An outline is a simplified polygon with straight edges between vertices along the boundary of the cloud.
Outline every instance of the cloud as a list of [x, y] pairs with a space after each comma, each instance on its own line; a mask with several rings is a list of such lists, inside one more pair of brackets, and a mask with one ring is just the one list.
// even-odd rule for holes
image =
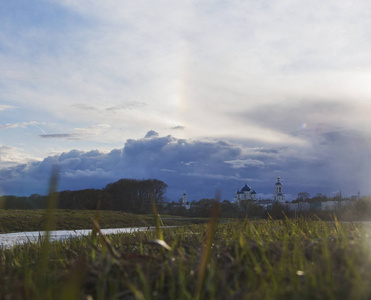
[[146, 105], [146, 103], [140, 102], [127, 102], [129, 103], [125, 103], [125, 104], [108, 107], [107, 106], [106, 111], [114, 112], [116, 111], [127, 110], [131, 110], [142, 107]]
[[182, 175], [192, 177], [199, 177], [204, 179], [221, 180], [230, 180], [230, 179], [238, 181], [242, 181], [242, 178], [238, 176], [226, 176], [221, 174], [217, 174], [199, 173], [184, 173], [180, 175]]
[[176, 171], [174, 170], [165, 169], [161, 169], [161, 171], [166, 172], [176, 173]]
[[[323, 122], [325, 118], [337, 122], [340, 115], [335, 106], [347, 108], [347, 114], [343, 116], [347, 123], [354, 121], [356, 110], [342, 105], [356, 98], [356, 103], [365, 103], [367, 81], [366, 76], [370, 61], [368, 31], [364, 11], [369, 5], [364, 2], [358, 8], [340, 3], [324, 5], [319, 0], [305, 6], [289, 1], [278, 4], [269, 1], [264, 5], [232, 1], [227, 4], [204, 2], [198, 5], [194, 2], [168, 4], [165, 0], [154, 3], [147, 1], [141, 3], [113, 1], [93, 4], [89, 1], [72, 1], [60, 0], [27, 7], [8, 6], [4, 9], [2, 22], [6, 23], [7, 48], [2, 60], [6, 69], [17, 74], [21, 71], [22, 83], [8, 78], [3, 83], [15, 103], [41, 110], [65, 126], [60, 132], [68, 132], [66, 128], [87, 126], [97, 119], [119, 129], [126, 136], [140, 137], [145, 128], [157, 128], [180, 129], [176, 124], [183, 124], [185, 138], [200, 138], [206, 136], [223, 139], [229, 135], [240, 138], [246, 136], [264, 141], [290, 139], [294, 142], [295, 138], [285, 135], [306, 122]], [[13, 22], [11, 17], [15, 13], [25, 23]], [[322, 100], [335, 104], [326, 108]], [[58, 15], [58, 20], [47, 17]], [[20, 38], [13, 33], [20, 32]], [[34, 78], [44, 78], [42, 82]]]
[[233, 165], [232, 166], [232, 168], [238, 169], [240, 168], [244, 168], [248, 166], [262, 167], [265, 165], [263, 161], [255, 159], [244, 159], [246, 160], [236, 159], [238, 160], [225, 161], [225, 163]]
[[[11, 190], [11, 187], [27, 186], [31, 179], [31, 186], [22, 188], [31, 192], [40, 192], [47, 184], [48, 177], [53, 164], [59, 164], [61, 168], [61, 189], [80, 189], [92, 187], [101, 187], [108, 183], [123, 177], [134, 178], [157, 178], [169, 184], [169, 191], [168, 195], [170, 199], [177, 198], [179, 190], [183, 192], [185, 188], [196, 197], [208, 196], [212, 197], [215, 192], [214, 187], [207, 187], [209, 180], [225, 180], [229, 175], [223, 174], [228, 168], [223, 162], [226, 157], [233, 157], [240, 152], [239, 148], [230, 144], [220, 141], [196, 141], [190, 142], [170, 136], [160, 137], [152, 133], [150, 137], [134, 140], [127, 140], [124, 148], [105, 153], [98, 151], [85, 152], [74, 150], [50, 157], [39, 162], [35, 162], [25, 166], [19, 166], [9, 169], [0, 170], [0, 181], [4, 191], [8, 193], [17, 193], [16, 189]], [[36, 178], [40, 181], [35, 185]], [[218, 170], [221, 166], [224, 169]], [[196, 183], [193, 180], [197, 177]]]
[[[349, 128], [354, 121], [355, 108], [352, 104], [345, 101], [332, 100], [328, 99], [311, 99], [301, 100], [293, 99], [280, 103], [272, 103], [262, 106], [251, 107], [245, 110], [242, 110], [234, 117], [239, 118], [240, 122], [249, 125], [269, 129], [298, 137], [296, 133], [305, 131], [301, 129], [307, 129], [306, 132], [310, 130], [328, 130], [332, 128]], [[303, 127], [303, 122], [306, 125]]]
[[12, 109], [17, 108], [15, 106], [7, 105], [0, 105], [0, 112], [3, 111]]
[[[4, 62], [12, 72], [24, 72], [22, 85], [12, 81], [9, 90], [16, 102], [40, 109], [54, 117], [73, 122], [87, 121], [81, 127], [98, 118], [104, 123], [123, 128], [122, 132], [138, 137], [145, 128], [179, 128], [173, 124], [180, 124], [187, 129], [185, 137], [204, 137], [225, 138], [229, 133], [243, 137], [246, 131], [255, 138], [287, 138], [282, 132], [292, 131], [312, 117], [297, 105], [309, 106], [312, 101], [320, 104], [319, 97], [340, 105], [365, 93], [366, 71], [358, 71], [357, 67], [367, 68], [370, 56], [369, 51], [368, 27], [364, 25], [365, 18], [363, 5], [345, 8], [343, 4], [324, 5], [319, 0], [304, 6], [290, 1], [278, 4], [269, 1], [264, 6], [234, 1], [222, 5], [205, 2], [197, 5], [193, 2], [169, 4], [163, 0], [154, 4], [147, 1], [141, 3], [112, 1], [93, 4], [89, 1], [60, 1], [48, 1], [47, 5], [8, 10], [23, 17], [25, 24], [15, 24], [4, 9], [4, 22], [8, 23], [6, 35], [10, 37]], [[315, 115], [319, 119], [340, 117], [333, 104], [330, 114]], [[39, 22], [27, 23], [46, 15], [60, 15], [58, 20], [44, 18]], [[354, 120], [354, 109], [348, 110], [346, 120]], [[47, 78], [48, 84], [34, 80], [35, 77]], [[23, 44], [12, 32], [21, 32]], [[255, 132], [257, 125], [269, 130]], [[318, 104], [318, 111], [331, 110]], [[365, 102], [365, 97], [358, 97], [357, 103]], [[8, 64], [6, 58], [14, 58]], [[290, 113], [281, 110], [286, 107]], [[35, 65], [39, 66], [35, 75]], [[256, 114], [248, 114], [251, 109]]]
[[73, 172], [67, 172], [63, 175], [67, 178], [65, 179], [71, 179], [90, 178], [108, 178], [112, 178], [113, 175], [112, 172], [108, 171], [104, 171], [103, 169], [99, 168], [95, 169], [97, 170], [92, 170], [88, 169], [84, 170], [77, 170]]
[[88, 139], [97, 135], [104, 134], [104, 132], [111, 127], [109, 124], [99, 124], [97, 125], [92, 126], [85, 128], [75, 128], [72, 133], [50, 134], [43, 134], [39, 135], [41, 138], [46, 139], [56, 139], [77, 140], [81, 140]]
[[12, 167], [16, 166], [17, 165], [25, 163], [29, 163], [31, 161], [36, 159], [34, 158], [30, 158], [22, 149], [14, 147], [2, 145], [0, 145], [0, 170], [5, 168]]
[[74, 129], [74, 133], [75, 135], [84, 136], [86, 137], [99, 135], [104, 134], [111, 128], [111, 125], [109, 124], [99, 124], [91, 126], [84, 128], [76, 128]]
[[[255, 189], [260, 196], [272, 193], [276, 176], [281, 176], [286, 194], [295, 195], [299, 192], [306, 191], [312, 194], [321, 193], [328, 194], [335, 190], [342, 190], [344, 195], [356, 193], [358, 189], [370, 192], [368, 183], [371, 176], [370, 142], [363, 136], [348, 132], [322, 132], [314, 141], [313, 148], [292, 148], [278, 147], [274, 149], [256, 148], [244, 149], [242, 145], [216, 140], [188, 140], [167, 136], [150, 135], [150, 138], [132, 139], [127, 140], [124, 147], [106, 153], [96, 150], [88, 152], [73, 150], [57, 155], [48, 157], [43, 160], [0, 169], [0, 185], [4, 193], [18, 194], [22, 191], [29, 194], [45, 190], [51, 168], [55, 163], [61, 167], [60, 189], [102, 188], [107, 184], [122, 178], [154, 178], [165, 181], [169, 186], [167, 195], [170, 200], [176, 200], [184, 190], [195, 200], [207, 197], [213, 197], [217, 189], [222, 190], [224, 199], [232, 199], [235, 191], [246, 181]], [[363, 149], [360, 153], [357, 145], [362, 145]]]
[[159, 135], [158, 133], [152, 130], [150, 131], [148, 131], [145, 136], [145, 138], [149, 138], [158, 137]]
[[171, 127], [172, 130], [184, 130], [185, 128], [186, 127], [180, 125], [178, 126]]
[[97, 107], [90, 105], [82, 103], [76, 103], [78, 104], [74, 104], [70, 106], [71, 108], [81, 110], [85, 110], [89, 111], [96, 110], [97, 108]]
[[104, 106], [92, 105], [84, 103], [79, 103], [71, 105], [70, 106], [71, 108], [80, 110], [85, 111], [90, 111], [90, 112], [94, 111], [98, 111], [101, 113], [119, 112], [123, 110], [131, 110], [136, 109], [142, 107], [146, 105], [146, 103], [142, 102], [128, 102], [123, 104], [111, 106]]
[[50, 139], [54, 139], [58, 138], [57, 139], [61, 138], [66, 139], [77, 139], [75, 134], [41, 134], [40, 137], [43, 138], [48, 139], [52, 138]]
[[[317, 0], [306, 3], [291, 1], [233, 1], [213, 3], [206, 1], [169, 2], [165, 1], [109, 1], [103, 2], [62, 0], [25, 3], [14, 0], [3, 5], [0, 14], [1, 35], [0, 78], [2, 101], [13, 105], [0, 105], [2, 123], [2, 143], [15, 148], [21, 147], [28, 156], [45, 157], [45, 153], [67, 151], [73, 148], [106, 150], [120, 147], [126, 139], [125, 147], [98, 157], [114, 169], [112, 180], [121, 175], [138, 177], [162, 176], [175, 186], [182, 184], [199, 191], [212, 190], [216, 182], [239, 176], [256, 180], [256, 189], [266, 190], [271, 178], [281, 173], [287, 188], [292, 190], [310, 188], [325, 191], [327, 185], [339, 190], [337, 185], [367, 189], [370, 144], [369, 139], [371, 106], [369, 84], [369, 75], [371, 67], [369, 12], [371, 5], [368, 1], [327, 3]], [[85, 166], [86, 154], [73, 152], [74, 157], [66, 165], [72, 175], [75, 170], [100, 175], [107, 181], [108, 167], [101, 166], [97, 158], [90, 158], [90, 166]], [[36, 164], [12, 169], [9, 178], [32, 171], [38, 174], [40, 166]], [[192, 177], [179, 174], [212, 174], [215, 178]], [[44, 123], [41, 137], [31, 129]], [[165, 177], [168, 172], [159, 170], [174, 170], [178, 177]], [[141, 138], [148, 128], [154, 129], [145, 139]], [[66, 187], [80, 187], [77, 180]], [[232, 179], [224, 188], [234, 184]], [[176, 132], [181, 138], [171, 137]], [[4, 130], [21, 128], [26, 130]], [[81, 185], [89, 182], [82, 180]]]
[[11, 123], [3, 125], [0, 125], [0, 131], [1, 129], [5, 129], [22, 128], [27, 128], [28, 126], [37, 125], [40, 123], [33, 121], [30, 122], [27, 122]]

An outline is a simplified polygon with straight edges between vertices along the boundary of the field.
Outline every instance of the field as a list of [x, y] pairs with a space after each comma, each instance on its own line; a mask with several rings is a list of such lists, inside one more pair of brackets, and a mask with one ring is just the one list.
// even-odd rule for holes
[[[45, 229], [47, 217], [47, 212], [44, 210], [0, 210], [0, 233], [31, 231], [40, 231]], [[116, 211], [99, 211], [99, 223], [101, 228], [113, 228], [136, 227], [154, 226], [154, 222], [153, 215], [140, 215]], [[53, 229], [60, 230], [91, 229], [92, 227], [92, 220], [94, 220], [96, 216], [96, 211], [90, 210], [55, 210], [53, 221]], [[189, 219], [184, 219], [172, 216], [163, 216], [163, 224], [168, 226], [175, 225], [183, 225], [191, 222]], [[205, 222], [205, 220], [197, 219], [192, 221], [193, 222]]]
[[370, 226], [360, 223], [325, 222], [318, 220], [272, 220], [252, 221], [246, 220], [219, 223], [215, 213], [209, 224], [189, 225], [164, 230], [159, 227], [160, 220], [156, 217], [153, 222], [157, 224], [156, 230], [144, 232], [103, 236], [96, 221], [94, 234], [86, 238], [51, 243], [46, 239], [36, 244], [31, 244], [0, 250], [0, 299], [7, 299], [371, 299], [371, 251]]

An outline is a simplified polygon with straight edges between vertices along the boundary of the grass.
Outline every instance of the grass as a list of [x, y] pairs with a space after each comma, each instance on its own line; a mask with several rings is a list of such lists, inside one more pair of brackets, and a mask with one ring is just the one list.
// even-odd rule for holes
[[[31, 231], [40, 231], [45, 229], [48, 213], [44, 210], [0, 210], [0, 233]], [[116, 228], [131, 227], [154, 226], [155, 224], [152, 215], [140, 215], [116, 211], [100, 211], [99, 222], [101, 228]], [[92, 228], [92, 221], [95, 217], [97, 211], [89, 210], [58, 210], [60, 209], [54, 211], [54, 221], [56, 230], [63, 230], [86, 229]], [[205, 222], [205, 219], [194, 219], [194, 220], [179, 218], [172, 216], [162, 216], [164, 225], [182, 225], [195, 222]]]
[[[334, 222], [310, 221], [305, 219], [276, 221], [272, 220], [250, 221], [246, 218], [243, 222], [218, 223], [216, 206], [209, 224], [193, 225], [163, 229], [156, 208], [153, 204], [153, 222], [157, 230], [104, 236], [99, 229], [107, 225], [104, 220], [104, 212], [90, 212], [89, 219], [93, 224], [92, 234], [88, 237], [50, 243], [47, 235], [36, 243], [29, 243], [8, 249], [0, 248], [0, 299], [6, 299], [286, 299], [371, 299], [371, 251], [370, 228], [361, 223], [339, 223], [335, 217]], [[48, 231], [59, 224], [61, 218], [70, 212], [64, 211], [59, 217], [53, 196], [53, 181], [52, 177], [48, 209], [39, 225]], [[1, 211], [1, 225], [5, 226], [3, 221], [10, 211]], [[112, 212], [108, 212], [107, 220], [114, 218]], [[11, 218], [12, 229], [17, 223]], [[69, 213], [81, 213], [81, 211], [72, 211]]]
[[169, 229], [158, 228], [153, 231], [107, 236], [101, 235], [98, 223], [92, 235], [86, 238], [50, 243], [47, 253], [43, 252], [43, 243], [22, 245], [9, 249], [0, 249], [0, 298], [19, 299], [371, 299], [371, 252], [370, 228], [362, 224], [302, 220], [288, 220], [237, 221], [220, 224], [214, 216], [210, 224], [192, 225]]

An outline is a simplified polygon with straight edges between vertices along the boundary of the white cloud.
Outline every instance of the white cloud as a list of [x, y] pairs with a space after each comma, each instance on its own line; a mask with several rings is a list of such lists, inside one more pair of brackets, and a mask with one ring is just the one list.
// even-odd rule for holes
[[65, 172], [64, 175], [66, 178], [67, 179], [76, 179], [89, 178], [93, 177], [94, 178], [111, 178], [114, 176], [113, 172], [107, 171], [102, 170], [104, 169], [98, 168], [94, 170], [87, 169], [85, 170], [76, 170], [73, 172]]
[[75, 128], [74, 130], [74, 134], [83, 136], [88, 137], [106, 134], [107, 132], [111, 127], [111, 125], [109, 124], [97, 124], [99, 125], [95, 125], [85, 128]]
[[183, 173], [180, 175], [192, 177], [198, 178], [197, 177], [209, 179], [218, 180], [231, 180], [229, 179], [236, 180], [243, 180], [238, 176], [227, 176], [222, 174], [218, 174], [200, 173]]
[[12, 109], [17, 108], [15, 106], [7, 105], [0, 105], [0, 112], [3, 111]]
[[35, 158], [29, 157], [24, 151], [24, 150], [14, 147], [2, 145], [0, 145], [0, 170], [4, 168], [12, 167], [21, 164], [25, 163], [29, 163], [31, 161], [35, 160]]
[[12, 123], [1, 125], [0, 126], [0, 131], [1, 129], [5, 129], [20, 128], [25, 128], [31, 125], [37, 125], [40, 123], [33, 121], [29, 122], [26, 122]]
[[165, 169], [161, 169], [161, 171], [166, 172], [176, 173], [176, 171], [174, 170]]
[[57, 139], [78, 140], [83, 140], [96, 139], [97, 136], [102, 136], [107, 133], [107, 131], [112, 127], [108, 124], [97, 124], [99, 125], [94, 125], [89, 127], [83, 128], [76, 128], [70, 133], [44, 133], [40, 135], [41, 138], [46, 139]]
[[[36, 84], [34, 88], [43, 89], [43, 98], [33, 89], [24, 94], [19, 94], [18, 101], [32, 100], [37, 105], [42, 104], [48, 112], [59, 117], [66, 116], [72, 121], [80, 120], [90, 121], [99, 117], [103, 123], [113, 123], [136, 136], [145, 129], [136, 130], [151, 121], [151, 127], [172, 128], [181, 122], [186, 127], [185, 136], [242, 136], [244, 131], [248, 131], [250, 136], [263, 141], [289, 139], [279, 128], [262, 129], [247, 122], [240, 126], [234, 126], [234, 115], [241, 110], [254, 109], [263, 105], [274, 106], [287, 103], [288, 98], [295, 104], [296, 100], [321, 95], [341, 104], [348, 99], [339, 100], [337, 96], [370, 97], [364, 82], [368, 71], [364, 62], [369, 61], [368, 40], [359, 45], [368, 30], [364, 23], [365, 19], [363, 2], [356, 6], [348, 6], [341, 2], [327, 5], [317, 1], [307, 5], [286, 1], [276, 4], [269, 2], [264, 6], [233, 1], [223, 5], [212, 3], [208, 1], [180, 3], [157, 2], [125, 3], [118, 1], [101, 2], [81, 1], [58, 1], [62, 5], [89, 21], [89, 27], [83, 23], [65, 36], [63, 42], [69, 45], [68, 51], [58, 52], [58, 58], [63, 67], [54, 64], [50, 57], [39, 57], [49, 63], [42, 65], [38, 70], [51, 80], [47, 87]], [[98, 108], [102, 107], [102, 98], [109, 108], [121, 108], [134, 103], [141, 103], [145, 106], [132, 106], [131, 111], [114, 109], [104, 113], [91, 109], [84, 114], [67, 108], [79, 103], [80, 107]], [[24, 80], [36, 77], [28, 73]], [[358, 64], [364, 71], [357, 71]], [[349, 113], [349, 120], [354, 119]]]
[[263, 161], [254, 159], [244, 159], [246, 160], [236, 159], [238, 160], [225, 161], [225, 163], [230, 164], [233, 166], [231, 167], [236, 169], [243, 168], [244, 168], [248, 166], [258, 167], [262, 167], [265, 165]]

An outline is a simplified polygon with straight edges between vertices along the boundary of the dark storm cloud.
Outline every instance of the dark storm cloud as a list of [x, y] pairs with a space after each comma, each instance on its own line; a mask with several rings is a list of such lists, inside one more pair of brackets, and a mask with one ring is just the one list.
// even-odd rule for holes
[[186, 128], [183, 126], [175, 126], [170, 128], [173, 130], [183, 130]]
[[[26, 190], [30, 193], [45, 191], [52, 166], [56, 164], [60, 165], [61, 171], [60, 189], [80, 189], [92, 187], [100, 188], [111, 182], [124, 177], [131, 178], [157, 178], [164, 181], [169, 185], [168, 194], [169, 198], [175, 200], [185, 189], [196, 198], [212, 197], [221, 181], [239, 178], [226, 161], [234, 159], [240, 155], [241, 148], [222, 141], [198, 141], [190, 142], [170, 136], [159, 137], [153, 132], [148, 132], [145, 139], [127, 140], [124, 149], [116, 149], [108, 153], [102, 153], [98, 151], [83, 152], [74, 150], [59, 155], [46, 158], [42, 161], [7, 169], [0, 170], [0, 180], [2, 188], [5, 193], [16, 193], [20, 190]], [[242, 183], [244, 178], [240, 178]]]
[[107, 106], [106, 111], [110, 111], [112, 112], [124, 110], [130, 110], [141, 107], [147, 105], [143, 102], [129, 102], [124, 104], [108, 107]]
[[240, 111], [238, 114], [240, 120], [256, 125], [261, 128], [269, 128], [297, 135], [299, 131], [300, 126], [304, 125], [311, 129], [314, 127], [322, 127], [321, 125], [332, 123], [333, 119], [338, 121], [346, 119], [348, 115], [353, 115], [354, 108], [351, 103], [342, 101], [342, 102], [331, 100], [333, 99], [303, 99], [305, 100], [279, 102], [269, 105], [263, 105], [255, 107], [251, 107], [247, 110]]
[[81, 110], [86, 110], [90, 111], [88, 110], [92, 111], [97, 109], [97, 108], [91, 105], [83, 104], [84, 103], [79, 103], [77, 104], [71, 105], [70, 107]]
[[50, 139], [57, 139], [61, 138], [70, 139], [77, 139], [77, 138], [76, 134], [43, 134], [39, 135], [41, 138]]
[[123, 148], [104, 153], [96, 150], [88, 152], [74, 150], [46, 158], [40, 161], [0, 170], [0, 182], [3, 193], [10, 194], [46, 193], [50, 172], [53, 165], [57, 164], [61, 167], [60, 190], [72, 189], [101, 188], [107, 184], [122, 178], [154, 178], [165, 181], [169, 186], [167, 195], [170, 200], [178, 200], [185, 189], [191, 200], [198, 200], [204, 197], [213, 197], [217, 189], [223, 192], [222, 198], [232, 200], [235, 191], [241, 187], [246, 180], [260, 195], [270, 195], [273, 191], [273, 185], [277, 176], [281, 176], [285, 189], [285, 193], [295, 196], [298, 192], [306, 191], [312, 194], [321, 193], [329, 194], [333, 191], [342, 189], [344, 193], [356, 193], [358, 188], [366, 188], [371, 171], [370, 143], [364, 135], [339, 130], [310, 135], [310, 147], [249, 148], [223, 141], [190, 141], [169, 136], [161, 137], [154, 131], [149, 131], [144, 138], [127, 140]]
[[146, 105], [146, 103], [137, 101], [133, 101], [131, 102], [123, 103], [123, 104], [106, 107], [101, 108], [97, 106], [81, 103], [71, 105], [70, 107], [74, 109], [89, 111], [98, 111], [117, 112], [123, 110], [130, 110], [141, 107]]
[[149, 130], [145, 136], [145, 138], [159, 137], [158, 136], [160, 135], [155, 131], [151, 130], [150, 132]]

